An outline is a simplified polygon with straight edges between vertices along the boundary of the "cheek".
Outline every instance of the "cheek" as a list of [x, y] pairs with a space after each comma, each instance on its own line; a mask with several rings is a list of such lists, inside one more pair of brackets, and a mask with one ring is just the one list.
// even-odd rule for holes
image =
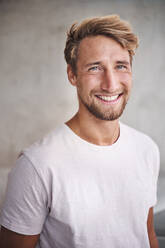
[[126, 86], [126, 87], [131, 89], [132, 85], [132, 76], [129, 74], [124, 74], [123, 72], [123, 74], [119, 76], [119, 81], [123, 83], [122, 84]]
[[130, 73], [122, 73], [118, 74], [118, 75], [121, 81], [129, 81], [133, 78], [132, 77]]
[[99, 86], [101, 79], [99, 75], [84, 75], [84, 76], [80, 78], [79, 83], [82, 86], [80, 87], [87, 91], [90, 91], [95, 89]]

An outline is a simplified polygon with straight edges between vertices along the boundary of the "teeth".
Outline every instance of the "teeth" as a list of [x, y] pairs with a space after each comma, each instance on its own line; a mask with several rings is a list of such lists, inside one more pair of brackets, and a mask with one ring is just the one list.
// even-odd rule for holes
[[108, 101], [112, 101], [117, 99], [119, 95], [114, 95], [116, 96], [97, 96], [103, 100]]

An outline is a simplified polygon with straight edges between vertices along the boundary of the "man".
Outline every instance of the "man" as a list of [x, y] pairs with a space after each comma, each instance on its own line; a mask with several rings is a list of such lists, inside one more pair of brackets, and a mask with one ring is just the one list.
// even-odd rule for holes
[[65, 49], [65, 57], [68, 65], [67, 70], [69, 82], [76, 87], [79, 103], [79, 108], [75, 116], [66, 123], [60, 126], [41, 141], [34, 144], [23, 152], [9, 176], [6, 198], [2, 211], [1, 218], [2, 229], [1, 234], [1, 248], [31, 248], [35, 247], [48, 248], [133, 248], [157, 248], [158, 244], [153, 225], [153, 207], [156, 203], [156, 187], [159, 168], [159, 153], [156, 144], [147, 136], [119, 122], [120, 117], [128, 100], [132, 85], [132, 58], [138, 45], [137, 37], [132, 32], [129, 24], [115, 15], [98, 18], [88, 19], [78, 25], [74, 24], [69, 31]]

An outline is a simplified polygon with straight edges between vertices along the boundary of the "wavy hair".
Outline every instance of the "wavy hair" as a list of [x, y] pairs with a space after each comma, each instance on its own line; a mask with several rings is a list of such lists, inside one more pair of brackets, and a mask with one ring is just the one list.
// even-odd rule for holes
[[138, 39], [137, 37], [132, 31], [131, 25], [127, 22], [123, 20], [122, 21], [118, 15], [110, 15], [108, 16], [98, 17], [86, 19], [79, 24], [75, 22], [67, 33], [66, 47], [65, 45], [64, 53], [66, 62], [71, 65], [73, 71], [76, 75], [76, 66], [78, 55], [78, 51], [79, 45], [82, 40], [87, 37], [101, 35], [112, 38], [114, 40], [119, 43], [122, 47], [128, 50], [130, 57], [131, 65], [132, 63], [133, 55], [135, 54], [135, 50], [138, 46]]

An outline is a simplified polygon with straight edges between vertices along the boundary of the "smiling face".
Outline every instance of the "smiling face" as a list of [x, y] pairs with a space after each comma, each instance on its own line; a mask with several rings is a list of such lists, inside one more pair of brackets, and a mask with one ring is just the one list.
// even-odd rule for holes
[[68, 77], [71, 83], [77, 87], [77, 91], [79, 102], [79, 112], [83, 113], [87, 112], [102, 120], [113, 120], [118, 119], [121, 115], [124, 109], [129, 97], [132, 83], [132, 77], [130, 61], [129, 54], [127, 50], [121, 47], [119, 43], [110, 38], [103, 36], [98, 36], [88, 37], [82, 40], [79, 46], [78, 52], [77, 67], [76, 76], [72, 71], [72, 70], [69, 64], [68, 69]]

